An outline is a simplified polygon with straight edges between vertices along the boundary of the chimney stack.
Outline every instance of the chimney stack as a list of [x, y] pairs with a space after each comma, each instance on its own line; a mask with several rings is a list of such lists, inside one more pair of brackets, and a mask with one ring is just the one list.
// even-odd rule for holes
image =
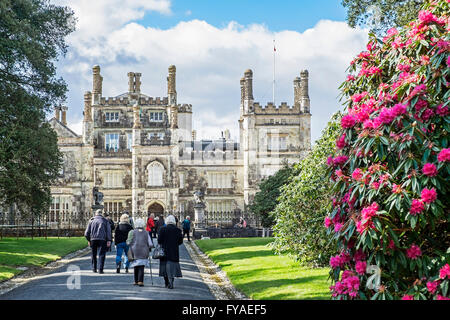
[[55, 116], [56, 120], [60, 121], [60, 117], [61, 107], [59, 106], [57, 106], [53, 109], [55, 109]]
[[176, 81], [176, 67], [175, 65], [171, 65], [168, 69], [167, 86], [168, 84], [168, 95], [169, 105], [176, 105], [177, 103]]
[[96, 65], [92, 68], [93, 74], [93, 89], [92, 91], [93, 105], [96, 105], [100, 103], [100, 99], [102, 95], [102, 84], [103, 78], [100, 74], [100, 66]]
[[247, 69], [244, 74], [244, 99], [247, 100], [253, 100], [253, 87], [252, 82], [253, 74], [252, 70], [248, 69]]
[[309, 79], [309, 74], [307, 70], [302, 70], [300, 73], [300, 80], [301, 78], [300, 87], [300, 91], [301, 107], [301, 111], [305, 113], [309, 113], [310, 111], [309, 87], [308, 83]]
[[90, 91], [86, 91], [84, 95], [84, 121], [92, 121], [92, 94]]
[[62, 113], [62, 117], [61, 121], [64, 125], [68, 126], [67, 125], [66, 115], [68, 108], [67, 106], [63, 106], [61, 107]]

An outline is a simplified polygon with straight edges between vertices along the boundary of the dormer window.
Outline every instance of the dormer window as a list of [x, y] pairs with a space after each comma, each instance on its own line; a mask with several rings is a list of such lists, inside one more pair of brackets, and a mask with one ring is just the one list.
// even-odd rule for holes
[[119, 122], [119, 112], [105, 112], [105, 122]]
[[153, 122], [162, 122], [163, 120], [163, 112], [150, 112], [150, 121]]

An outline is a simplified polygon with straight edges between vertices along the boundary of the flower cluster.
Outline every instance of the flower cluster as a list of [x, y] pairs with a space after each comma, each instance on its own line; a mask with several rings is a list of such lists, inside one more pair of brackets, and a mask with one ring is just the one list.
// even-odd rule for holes
[[[450, 295], [450, 266], [444, 263], [450, 259], [447, 249], [449, 244], [445, 236], [448, 229], [448, 191], [450, 187], [450, 149], [448, 145], [449, 116], [450, 56], [450, 41], [448, 41], [450, 0], [435, 0], [424, 4], [416, 19], [404, 27], [389, 29], [382, 41], [371, 35], [366, 51], [361, 52], [350, 64], [346, 81], [341, 85], [343, 96], [347, 99], [345, 112], [341, 119], [341, 131], [336, 141], [336, 153], [328, 158], [329, 176], [333, 185], [333, 206], [329, 216], [325, 218], [324, 225], [329, 235], [336, 241], [338, 254], [330, 257], [331, 275], [333, 279], [332, 294], [336, 299], [361, 298], [390, 299], [447, 299]], [[381, 285], [378, 290], [368, 289], [367, 283], [369, 276], [366, 271], [370, 265], [377, 265], [381, 271]]]

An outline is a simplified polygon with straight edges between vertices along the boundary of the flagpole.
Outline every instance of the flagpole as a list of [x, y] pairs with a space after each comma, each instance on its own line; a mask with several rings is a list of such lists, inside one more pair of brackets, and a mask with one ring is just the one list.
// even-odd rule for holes
[[273, 100], [273, 104], [275, 107], [275, 54], [276, 50], [275, 45], [275, 39], [273, 39], [274, 48], [273, 55], [273, 98], [272, 102]]

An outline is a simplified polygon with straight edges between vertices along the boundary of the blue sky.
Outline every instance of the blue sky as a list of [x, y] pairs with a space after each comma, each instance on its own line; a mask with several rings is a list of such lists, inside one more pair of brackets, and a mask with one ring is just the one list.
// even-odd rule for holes
[[81, 133], [84, 91], [92, 90], [92, 65], [100, 65], [103, 78], [103, 97], [114, 97], [127, 91], [127, 72], [142, 72], [142, 92], [153, 97], [167, 97], [167, 67], [173, 64], [177, 66], [177, 81], [178, 103], [193, 105], [193, 129], [197, 130], [197, 138], [218, 139], [222, 130], [229, 129], [233, 138], [239, 138], [239, 127], [240, 79], [246, 69], [252, 68], [254, 76], [254, 92], [255, 102], [265, 105], [272, 100], [273, 41], [276, 38], [276, 104], [283, 102], [293, 105], [293, 80], [304, 69], [309, 70], [312, 123], [312, 142], [317, 139], [333, 113], [340, 109], [338, 88], [346, 76], [345, 71], [349, 63], [360, 51], [364, 50], [368, 32], [359, 28], [352, 29], [345, 23], [346, 13], [339, 0], [283, 0], [276, 1], [262, 0], [230, 0], [224, 1], [198, 0], [54, 0], [55, 3], [69, 5], [78, 17], [77, 30], [68, 37], [69, 48], [66, 57], [58, 61], [58, 72], [68, 84], [67, 104], [69, 125], [76, 133]]
[[272, 31], [292, 30], [301, 31], [311, 28], [321, 19], [327, 19], [337, 21], [345, 21], [346, 16], [346, 12], [339, 0], [286, 0], [282, 1], [266, 0], [195, 0], [191, 1], [181, 0], [173, 0], [171, 6], [172, 14], [161, 14], [158, 12], [148, 12], [140, 23], [146, 26], [150, 26], [163, 29], [167, 29], [173, 27], [180, 21], [186, 21], [194, 19], [204, 20], [217, 27], [224, 27], [231, 21], [235, 21], [242, 25], [247, 25], [255, 23], [265, 25]]

